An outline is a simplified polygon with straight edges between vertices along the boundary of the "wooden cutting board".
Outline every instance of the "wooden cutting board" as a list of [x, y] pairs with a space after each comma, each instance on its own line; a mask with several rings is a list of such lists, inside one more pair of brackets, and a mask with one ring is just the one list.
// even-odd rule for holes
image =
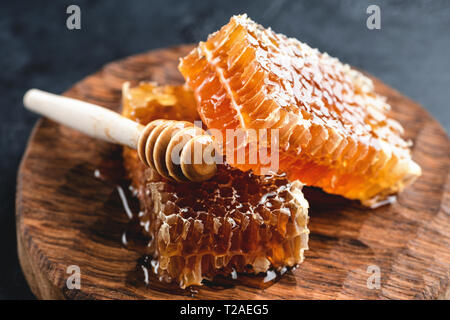
[[[289, 271], [277, 280], [265, 283], [258, 278], [242, 281], [232, 281], [195, 288], [195, 292], [160, 283], [152, 278], [146, 284], [141, 263], [142, 253], [137, 246], [123, 244], [124, 232], [129, 224], [117, 187], [111, 180], [96, 178], [95, 173], [123, 173], [120, 147], [97, 141], [46, 119], [39, 120], [32, 133], [18, 173], [16, 204], [17, 234], [19, 256], [23, 271], [34, 294], [39, 298], [90, 299], [360, 299], [384, 298], [405, 299], [449, 298], [450, 246], [450, 185], [449, 181], [450, 155], [450, 143], [445, 131], [423, 108], [374, 78], [378, 93], [386, 96], [393, 109], [393, 116], [401, 122], [406, 131], [406, 137], [414, 141], [413, 158], [423, 168], [423, 176], [412, 186], [399, 195], [397, 203], [372, 210], [365, 209], [357, 203], [310, 188], [305, 188], [305, 194], [310, 203], [310, 250], [306, 252], [306, 260], [299, 268]], [[133, 85], [142, 80], [153, 80], [162, 84], [182, 82], [182, 78], [177, 69], [178, 58], [186, 54], [192, 46], [180, 46], [167, 49], [153, 51], [108, 64], [98, 72], [75, 84], [65, 95], [117, 110], [120, 108], [121, 86], [124, 81], [131, 81]], [[80, 268], [81, 289], [67, 289], [67, 278], [73, 274], [68, 267], [74, 265]], [[380, 285], [378, 289], [372, 276], [376, 276], [379, 267]]]

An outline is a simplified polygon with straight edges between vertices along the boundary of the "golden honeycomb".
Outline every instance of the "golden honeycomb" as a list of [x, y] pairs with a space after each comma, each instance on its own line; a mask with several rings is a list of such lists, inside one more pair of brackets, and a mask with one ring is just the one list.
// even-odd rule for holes
[[[124, 148], [124, 162], [140, 201], [142, 212], [139, 219], [145, 230], [152, 237], [148, 249], [153, 258], [154, 270], [161, 281], [179, 283], [182, 288], [192, 285], [200, 285], [203, 279], [212, 279], [215, 275], [236, 272], [258, 273], [287, 266], [293, 266], [303, 261], [303, 253], [308, 247], [308, 204], [301, 191], [302, 186], [298, 181], [290, 183], [284, 175], [260, 176], [231, 167], [226, 164], [220, 164], [216, 175], [208, 181], [180, 183], [163, 179], [154, 169], [147, 167], [138, 159], [137, 152], [128, 148]], [[123, 114], [139, 122], [144, 125], [153, 120], [161, 117], [177, 120], [194, 120], [198, 117], [194, 98], [191, 91], [185, 86], [171, 87], [158, 87], [153, 84], [145, 83], [133, 89], [124, 84], [123, 95]]]
[[[373, 84], [370, 79], [334, 58], [294, 39], [278, 34], [255, 23], [245, 15], [232, 17], [228, 24], [212, 35], [180, 61], [179, 69], [192, 89], [197, 100], [199, 114], [207, 127], [222, 130], [239, 128], [243, 130], [271, 128], [277, 130], [279, 137], [279, 170], [287, 173], [291, 181], [298, 179], [306, 184], [321, 187], [327, 192], [341, 195], [351, 199], [358, 199], [369, 205], [401, 190], [421, 174], [421, 168], [410, 158], [410, 143], [402, 139], [403, 129], [399, 123], [385, 115], [390, 107], [383, 98], [375, 93]], [[260, 173], [261, 163], [229, 163], [244, 170], [251, 168], [256, 173]]]

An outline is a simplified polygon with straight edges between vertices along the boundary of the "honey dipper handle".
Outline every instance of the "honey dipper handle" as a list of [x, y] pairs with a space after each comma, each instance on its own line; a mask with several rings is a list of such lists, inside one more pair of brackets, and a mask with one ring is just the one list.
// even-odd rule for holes
[[36, 89], [29, 89], [24, 96], [23, 101], [26, 108], [49, 118], [66, 126], [70, 127], [90, 136], [114, 143], [128, 146], [136, 150], [138, 140], [143, 127], [139, 124], [120, 115], [108, 109], [89, 103], [74, 99], [53, 94]]

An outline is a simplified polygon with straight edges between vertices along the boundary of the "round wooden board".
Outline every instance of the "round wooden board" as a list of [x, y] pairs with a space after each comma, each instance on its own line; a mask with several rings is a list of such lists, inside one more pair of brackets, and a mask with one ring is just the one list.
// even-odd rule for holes
[[[357, 203], [313, 189], [305, 188], [305, 194], [310, 203], [310, 250], [306, 252], [306, 260], [298, 269], [288, 272], [276, 283], [264, 289], [259, 289], [240, 284], [222, 288], [203, 286], [194, 294], [165, 285], [147, 286], [137, 276], [141, 254], [122, 245], [121, 238], [127, 220], [115, 186], [95, 178], [94, 170], [108, 166], [120, 157], [120, 148], [95, 140], [45, 119], [39, 121], [33, 131], [18, 174], [16, 209], [18, 248], [21, 265], [33, 293], [39, 298], [95, 299], [297, 299], [448, 298], [450, 262], [449, 174], [450, 162], [450, 144], [445, 131], [423, 108], [374, 78], [378, 93], [386, 96], [393, 109], [393, 116], [401, 122], [406, 131], [406, 136], [414, 142], [413, 157], [422, 167], [423, 175], [416, 183], [399, 195], [397, 203], [372, 210], [365, 209]], [[122, 82], [129, 81], [153, 80], [162, 84], [181, 83], [182, 78], [177, 69], [178, 58], [186, 54], [192, 46], [181, 46], [153, 51], [108, 64], [101, 70], [77, 83], [65, 95], [119, 110]], [[66, 283], [68, 277], [67, 268], [71, 265], [79, 266], [81, 273], [81, 289], [68, 289]], [[369, 265], [380, 270], [381, 287], [369, 289], [367, 282], [372, 273], [368, 272]]]

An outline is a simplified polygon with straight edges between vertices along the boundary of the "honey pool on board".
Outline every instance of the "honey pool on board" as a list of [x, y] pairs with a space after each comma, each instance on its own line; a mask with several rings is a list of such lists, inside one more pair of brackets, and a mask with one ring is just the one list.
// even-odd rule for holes
[[[162, 281], [179, 283], [182, 288], [192, 285], [200, 285], [204, 279], [211, 279], [218, 274], [253, 273], [267, 272], [269, 269], [284, 270], [286, 266], [295, 266], [303, 261], [303, 253], [308, 247], [308, 204], [301, 191], [302, 186], [300, 182], [289, 182], [285, 175], [261, 176], [222, 164], [218, 165], [218, 173], [210, 180], [199, 183], [182, 183], [172, 182], [162, 178], [153, 169], [145, 167], [138, 158], [136, 150], [124, 148], [124, 162], [141, 205], [142, 213], [138, 219], [151, 240], [147, 251], [153, 258], [152, 269]], [[123, 114], [128, 117], [144, 125], [157, 118], [194, 121], [197, 117], [196, 105], [192, 92], [185, 86], [169, 86], [159, 87], [150, 83], [144, 83], [134, 89], [125, 84], [123, 92]]]
[[[410, 143], [402, 139], [403, 129], [399, 123], [385, 115], [390, 107], [381, 96], [377, 95], [370, 79], [334, 58], [293, 39], [264, 28], [243, 15], [232, 17], [229, 23], [211, 35], [180, 62], [179, 68], [197, 99], [199, 115], [207, 127], [222, 130], [225, 137], [225, 129], [277, 129], [279, 134], [279, 172], [286, 172], [291, 181], [298, 179], [307, 185], [318, 186], [330, 193], [341, 195], [348, 198], [361, 200], [364, 204], [371, 205], [402, 189], [421, 175], [421, 168], [410, 158]], [[251, 169], [256, 173], [260, 173], [261, 163], [229, 163], [245, 171]], [[255, 143], [249, 135], [248, 143]], [[266, 144], [258, 147], [271, 147]]]

